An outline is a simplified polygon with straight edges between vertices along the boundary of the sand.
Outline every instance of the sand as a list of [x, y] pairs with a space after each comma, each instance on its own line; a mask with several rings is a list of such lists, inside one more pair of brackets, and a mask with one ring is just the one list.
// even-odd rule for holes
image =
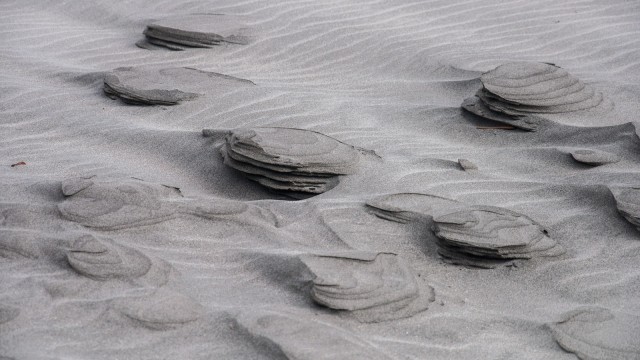
[[[0, 3], [0, 359], [576, 359], [639, 359], [637, 318], [640, 313], [640, 237], [635, 189], [640, 187], [640, 139], [637, 132], [640, 109], [640, 4], [632, 1], [366, 1], [142, 1], [130, 2], [10, 0]], [[300, 201], [273, 192], [224, 163], [219, 146], [232, 130], [265, 127], [295, 128], [318, 132], [361, 150], [357, 171], [339, 176], [334, 188]], [[433, 220], [456, 207], [498, 207], [530, 218], [564, 250], [563, 254], [512, 259], [488, 269], [449, 263], [440, 255]], [[525, 121], [506, 123], [481, 118], [460, 107], [483, 87], [481, 75], [512, 61], [553, 63], [602, 96], [596, 107], [569, 112], [532, 113]], [[182, 52], [137, 48], [147, 25], [190, 14], [227, 14], [250, 18], [250, 42], [223, 43], [207, 48], [185, 47]], [[168, 81], [149, 82], [140, 76], [134, 86], [148, 94], [189, 93], [188, 99], [141, 106], [109, 98], [104, 92], [105, 76], [118, 68], [184, 69]], [[197, 77], [205, 72], [251, 81], [227, 87]], [[383, 197], [393, 200], [383, 212], [366, 205]], [[391, 194], [431, 194], [428, 205], [410, 196]], [[545, 88], [534, 88], [546, 100]]]

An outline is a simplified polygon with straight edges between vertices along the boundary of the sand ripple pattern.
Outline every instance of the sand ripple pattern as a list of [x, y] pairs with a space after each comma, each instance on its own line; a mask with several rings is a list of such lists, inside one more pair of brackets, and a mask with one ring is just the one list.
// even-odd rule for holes
[[330, 359], [387, 360], [391, 358], [364, 340], [345, 330], [323, 322], [307, 319], [302, 319], [292, 314], [256, 310], [240, 314], [237, 318], [238, 324], [253, 337], [255, 342], [266, 343], [277, 349], [287, 359], [293, 360], [312, 359]]
[[[640, 143], [636, 129], [640, 104], [640, 1], [549, 0], [345, 0], [255, 1], [205, 0], [111, 1], [3, 0], [0, 6], [0, 178], [0, 318], [8, 307], [15, 318], [0, 325], [0, 355], [10, 358], [145, 359], [269, 359], [286, 357], [276, 347], [275, 325], [253, 348], [223, 314], [279, 308], [297, 323], [328, 325], [306, 333], [310, 339], [335, 334], [325, 349], [348, 338], [368, 349], [366, 359], [383, 352], [399, 359], [575, 358], [555, 344], [550, 330], [539, 325], [557, 320], [574, 305], [604, 307], [616, 314], [640, 314], [637, 295], [640, 255], [638, 232], [620, 213], [610, 189], [638, 187]], [[374, 150], [383, 158], [373, 166], [360, 161], [357, 175], [341, 176], [336, 188], [303, 201], [276, 201], [264, 186], [256, 186], [224, 162], [199, 131], [208, 127], [218, 129], [281, 127], [317, 131], [357, 147]], [[420, 279], [434, 287], [438, 297], [426, 310], [411, 317], [379, 323], [360, 323], [345, 312], [315, 306], [308, 295], [311, 279], [283, 276], [282, 262], [262, 259], [270, 276], [245, 264], [256, 260], [237, 255], [247, 251], [275, 253], [297, 260], [300, 254], [356, 250], [397, 253]], [[375, 195], [398, 193], [427, 193], [458, 200], [466, 211], [472, 203], [507, 208], [538, 221], [567, 251], [565, 256], [532, 259], [486, 271], [441, 263], [431, 217], [457, 211], [446, 206], [379, 210], [361, 204]], [[474, 99], [482, 74], [508, 62], [552, 62], [604, 96], [601, 105], [579, 111], [501, 117], [512, 123], [496, 124], [459, 109], [464, 99]], [[162, 287], [189, 297], [206, 308], [205, 315], [169, 318], [171, 311], [154, 307], [150, 315], [129, 317], [114, 300], [146, 296], [143, 302], [154, 303], [143, 277], [98, 281], [77, 273], [65, 257], [76, 239], [84, 235], [131, 248], [151, 259], [162, 259], [176, 269]], [[193, 75], [174, 89], [202, 95], [174, 106], [131, 106], [104, 95], [104, 75], [118, 68], [145, 66], [161, 69], [190, 68], [252, 80], [257, 86], [192, 88], [201, 77]], [[246, 45], [226, 43], [181, 51], [149, 51], [135, 46], [148, 24], [176, 17], [220, 13], [245, 17], [254, 35]], [[577, 149], [601, 150], [620, 156], [620, 162], [586, 167], [568, 155]], [[66, 182], [62, 195], [59, 180], [95, 175], [83, 191], [83, 181]], [[469, 159], [479, 170], [462, 171], [456, 159]], [[538, 132], [504, 131], [518, 123]], [[166, 331], [152, 329], [158, 319], [169, 319]], [[154, 190], [144, 190], [130, 176], [147, 180]], [[131, 197], [119, 190], [106, 190], [131, 183]], [[305, 343], [294, 334], [290, 349]], [[182, 195], [159, 184], [181, 187]], [[398, 203], [420, 204], [404, 196]], [[238, 211], [220, 211], [238, 205]]]

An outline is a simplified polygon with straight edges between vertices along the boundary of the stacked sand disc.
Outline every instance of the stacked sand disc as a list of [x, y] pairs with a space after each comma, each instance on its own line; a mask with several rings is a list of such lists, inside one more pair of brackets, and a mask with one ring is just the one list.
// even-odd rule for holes
[[184, 50], [190, 48], [209, 48], [227, 43], [234, 44], [248, 44], [250, 36], [250, 28], [246, 23], [248, 18], [243, 16], [217, 14], [197, 14], [172, 17], [156, 21], [148, 25], [143, 32], [146, 38], [135, 45], [143, 48], [152, 49], [163, 47], [172, 50]]
[[526, 216], [503, 208], [484, 206], [475, 206], [468, 209], [455, 211], [434, 218], [434, 231], [437, 238], [438, 251], [443, 258], [452, 263], [480, 267], [489, 268], [513, 259], [527, 259], [543, 256], [557, 256], [565, 252], [561, 246], [549, 236], [542, 226]]
[[540, 114], [561, 113], [588, 109], [599, 105], [603, 100], [603, 95], [554, 64], [525, 62], [513, 62], [504, 64], [482, 75], [481, 79], [483, 86], [474, 97], [466, 99], [462, 105], [463, 109], [487, 119], [504, 123], [527, 130], [535, 130], [539, 119], [534, 114]]
[[358, 150], [352, 146], [320, 133], [306, 130], [286, 128], [268, 128], [236, 129], [226, 136], [226, 141], [221, 151], [225, 164], [241, 172], [248, 178], [274, 191], [296, 198], [305, 197], [326, 192], [339, 184], [339, 175], [353, 174], [358, 164], [360, 155]]

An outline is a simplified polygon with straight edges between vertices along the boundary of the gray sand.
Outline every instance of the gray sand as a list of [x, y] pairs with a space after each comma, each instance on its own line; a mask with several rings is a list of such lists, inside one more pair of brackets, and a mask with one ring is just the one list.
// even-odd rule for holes
[[[640, 97], [640, 4], [632, 1], [375, 1], [363, 0], [303, 2], [169, 1], [103, 2], [6, 0], [0, 6], [0, 281], [0, 358], [5, 359], [517, 359], [638, 358], [640, 223], [640, 139], [637, 132]], [[186, 51], [150, 51], [134, 46], [143, 36], [147, 47]], [[323, 187], [303, 200], [291, 200], [318, 184]], [[254, 134], [240, 129], [292, 129]], [[282, 189], [278, 193], [250, 179], [254, 178]], [[228, 24], [209, 21], [233, 14]]]

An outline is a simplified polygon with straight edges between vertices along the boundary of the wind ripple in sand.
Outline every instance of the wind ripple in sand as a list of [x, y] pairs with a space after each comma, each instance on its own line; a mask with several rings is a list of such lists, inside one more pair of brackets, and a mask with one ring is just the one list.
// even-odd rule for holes
[[568, 351], [576, 354], [581, 360], [606, 360], [610, 359], [629, 360], [635, 360], [640, 359], [640, 318], [636, 315], [613, 311], [603, 308], [587, 308], [573, 311], [565, 314], [563, 320], [549, 325], [555, 339], [561, 347]]
[[369, 343], [349, 332], [336, 326], [294, 315], [254, 309], [240, 314], [235, 321], [253, 338], [254, 342], [265, 347], [265, 352], [270, 348], [276, 348], [286, 359], [295, 360], [311, 359], [318, 360], [324, 359], [339, 360], [390, 360], [391, 358]]
[[40, 244], [44, 237], [43, 235], [37, 232], [33, 232], [24, 230], [6, 229], [0, 229], [0, 258], [15, 260], [16, 259], [38, 259], [42, 253]]
[[427, 309], [430, 302], [435, 300], [433, 288], [429, 286], [421, 287], [415, 277], [414, 273], [404, 261], [394, 254], [388, 253], [347, 252], [333, 255], [307, 255], [300, 258], [314, 276], [311, 296], [317, 303], [333, 309], [342, 310], [347, 310], [359, 320], [365, 322], [377, 322], [409, 317]]
[[179, 189], [133, 179], [123, 180], [109, 180], [94, 178], [72, 178], [62, 182], [63, 193], [68, 197], [57, 207], [64, 218], [77, 222], [85, 226], [105, 230], [115, 230], [155, 224], [184, 216], [192, 216], [210, 219], [218, 219], [230, 216], [240, 216], [241, 221], [249, 223], [257, 222], [268, 225], [274, 221], [261, 209], [234, 200], [219, 199], [209, 202], [193, 201], [183, 198]]
[[125, 297], [114, 300], [111, 306], [117, 311], [131, 319], [148, 328], [155, 330], [165, 330], [172, 329], [197, 320], [203, 316], [205, 312], [204, 308], [189, 297], [168, 290], [158, 289], [151, 293], [142, 296], [132, 297]]
[[187, 100], [193, 100], [201, 94], [207, 94], [213, 96], [231, 91], [238, 88], [255, 85], [253, 82], [227, 75], [190, 68], [165, 68], [161, 69], [143, 66], [141, 67], [123, 67], [115, 69], [104, 76], [104, 91], [109, 97], [118, 98], [127, 103], [137, 105], [175, 105]]

